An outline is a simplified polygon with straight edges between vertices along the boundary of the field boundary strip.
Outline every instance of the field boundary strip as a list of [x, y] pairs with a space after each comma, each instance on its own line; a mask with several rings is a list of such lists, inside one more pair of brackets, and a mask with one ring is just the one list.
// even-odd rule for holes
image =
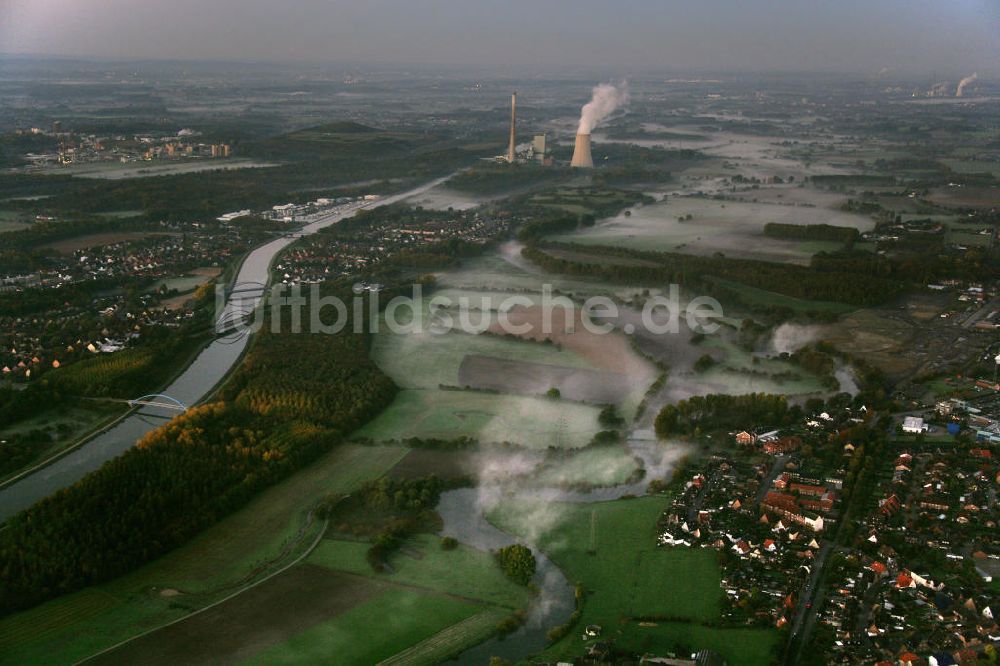
[[300, 563], [312, 553], [322, 540], [328, 528], [328, 520], [324, 520], [322, 526], [313, 542], [306, 550], [290, 563], [259, 580], [215, 602], [186, 615], [133, 636], [119, 642], [74, 663], [74, 666], [85, 663], [95, 658], [109, 653], [131, 642], [196, 616], [220, 605], [250, 590], [287, 571]]
[[474, 644], [472, 639], [476, 639], [488, 629], [492, 630], [504, 614], [498, 610], [492, 609], [477, 614], [447, 628], [411, 647], [378, 663], [377, 666], [411, 666], [433, 663], [446, 659]]

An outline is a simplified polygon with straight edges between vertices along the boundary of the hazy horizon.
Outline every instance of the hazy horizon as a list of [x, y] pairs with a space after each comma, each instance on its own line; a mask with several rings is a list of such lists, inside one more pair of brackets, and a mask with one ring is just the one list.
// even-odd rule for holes
[[17, 56], [120, 60], [367, 64], [388, 66], [533, 69], [540, 70], [604, 69], [625, 72], [821, 72], [894, 76], [956, 76], [975, 71], [986, 77], [1000, 75], [1000, 6], [995, 0], [898, 0], [823, 2], [816, 0], [760, 0], [750, 3], [710, 0], [693, 5], [670, 1], [630, 0], [615, 2], [553, 0], [540, 4], [517, 0], [502, 7], [455, 0], [426, 0], [418, 5], [397, 0], [376, 0], [359, 5], [342, 1], [300, 0], [282, 4], [264, 0], [217, 0], [209, 5], [188, 0], [148, 0], [139, 6], [126, 0], [0, 0], [0, 53]]

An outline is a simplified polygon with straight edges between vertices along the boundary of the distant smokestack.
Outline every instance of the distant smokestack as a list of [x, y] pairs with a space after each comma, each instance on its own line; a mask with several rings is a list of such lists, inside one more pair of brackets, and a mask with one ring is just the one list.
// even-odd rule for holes
[[511, 101], [511, 114], [510, 131], [509, 146], [507, 160], [510, 163], [514, 163], [516, 155], [516, 107], [517, 95], [516, 91], [512, 94]]
[[591, 151], [591, 135], [588, 133], [580, 133], [576, 135], [575, 148], [571, 163], [571, 167], [584, 168], [593, 168], [594, 166]]

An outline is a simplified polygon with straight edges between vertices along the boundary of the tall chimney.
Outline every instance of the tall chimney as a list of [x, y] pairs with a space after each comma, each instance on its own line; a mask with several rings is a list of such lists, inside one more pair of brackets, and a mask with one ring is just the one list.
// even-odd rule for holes
[[510, 163], [514, 163], [516, 155], [516, 107], [517, 95], [516, 91], [512, 94], [511, 101], [511, 114], [510, 133], [509, 146], [507, 160]]
[[575, 149], [570, 166], [580, 168], [593, 168], [594, 166], [591, 151], [591, 134], [576, 134]]

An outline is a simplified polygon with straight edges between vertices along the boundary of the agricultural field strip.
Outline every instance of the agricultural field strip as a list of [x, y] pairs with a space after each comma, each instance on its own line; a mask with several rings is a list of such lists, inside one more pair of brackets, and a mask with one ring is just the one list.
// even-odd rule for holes
[[328, 522], [324, 520], [323, 527], [308, 549], [301, 554], [294, 560], [278, 570], [215, 602], [197, 610], [189, 614], [143, 632], [104, 649], [76, 663], [85, 663], [102, 655], [109, 653], [126, 644], [165, 628], [189, 619], [218, 606], [242, 594], [283, 573], [301, 562], [310, 555], [315, 548], [319, 545], [328, 526]]
[[7, 648], [15, 647], [33, 641], [46, 639], [63, 631], [66, 625], [96, 617], [115, 606], [118, 600], [114, 595], [98, 588], [92, 588], [84, 592], [88, 595], [87, 604], [78, 604], [74, 606], [65, 606], [53, 612], [47, 613], [41, 621], [44, 627], [27, 636], [17, 625], [6, 625], [0, 632], [0, 646]]
[[490, 633], [503, 616], [495, 611], [485, 611], [449, 627], [417, 644], [389, 658], [379, 662], [377, 666], [413, 666], [419, 664], [437, 663], [465, 648], [476, 644], [482, 635]]

